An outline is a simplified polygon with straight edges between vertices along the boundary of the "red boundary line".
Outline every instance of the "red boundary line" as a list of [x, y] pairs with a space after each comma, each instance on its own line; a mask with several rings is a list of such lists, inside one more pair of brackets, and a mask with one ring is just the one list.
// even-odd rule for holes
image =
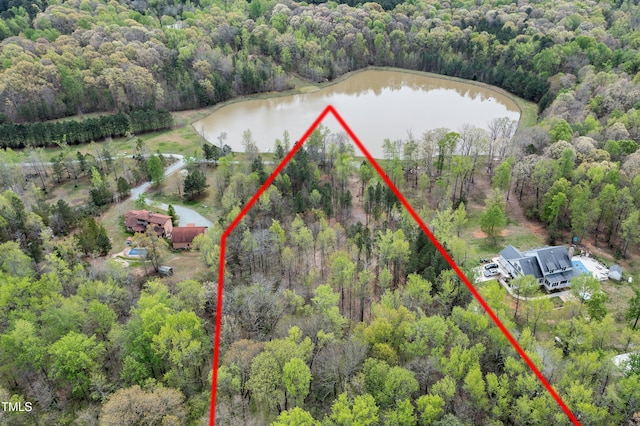
[[431, 232], [401, 193], [396, 187], [343, 119], [330, 104], [322, 112], [288, 154], [244, 207], [238, 215], [222, 234], [220, 248], [220, 264], [219, 268], [216, 321], [213, 356], [213, 372], [210, 417], [210, 425], [215, 426], [216, 397], [218, 368], [224, 281], [225, 249], [227, 238], [263, 193], [306, 141], [310, 135], [327, 115], [331, 113], [362, 152], [384, 181], [389, 186], [400, 201], [447, 262], [464, 283], [475, 298], [551, 395], [574, 425], [581, 425], [578, 420], [507, 329], [488, 305], [448, 253]]

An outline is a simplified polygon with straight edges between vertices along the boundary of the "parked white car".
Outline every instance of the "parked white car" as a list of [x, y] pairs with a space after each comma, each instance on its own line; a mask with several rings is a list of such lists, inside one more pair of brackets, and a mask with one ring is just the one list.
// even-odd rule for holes
[[490, 277], [495, 276], [500, 274], [499, 270], [496, 268], [492, 269], [489, 269], [484, 271], [483, 274], [485, 277]]

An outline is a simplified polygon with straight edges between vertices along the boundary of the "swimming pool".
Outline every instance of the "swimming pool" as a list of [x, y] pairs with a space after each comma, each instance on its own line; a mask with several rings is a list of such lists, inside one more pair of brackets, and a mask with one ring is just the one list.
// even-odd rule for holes
[[577, 260], [572, 260], [572, 263], [575, 269], [581, 274], [587, 274], [591, 275], [591, 274], [584, 264], [581, 261]]
[[139, 256], [143, 257], [147, 255], [147, 249], [145, 248], [131, 248], [129, 251], [128, 255], [131, 256]]

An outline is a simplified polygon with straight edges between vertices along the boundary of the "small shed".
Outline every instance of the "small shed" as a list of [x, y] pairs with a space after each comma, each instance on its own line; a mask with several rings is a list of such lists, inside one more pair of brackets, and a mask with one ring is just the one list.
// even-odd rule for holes
[[172, 276], [173, 274], [173, 268], [169, 266], [160, 266], [158, 270], [158, 272], [162, 275], [168, 276]]
[[613, 280], [620, 281], [622, 278], [622, 270], [620, 266], [618, 265], [612, 265], [609, 270], [608, 277]]

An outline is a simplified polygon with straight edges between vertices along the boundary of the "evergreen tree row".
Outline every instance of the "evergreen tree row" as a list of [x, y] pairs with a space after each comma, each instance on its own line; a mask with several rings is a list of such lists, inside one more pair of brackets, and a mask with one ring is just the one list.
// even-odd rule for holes
[[0, 125], [0, 147], [5, 148], [46, 147], [50, 147], [65, 143], [72, 145], [84, 143], [109, 137], [121, 137], [128, 133], [133, 133], [137, 134], [171, 128], [173, 121], [171, 114], [165, 110], [139, 110], [126, 114], [122, 112], [86, 119], [82, 121], [72, 120], [67, 120], [55, 122], [40, 122], [23, 124], [7, 123]]

